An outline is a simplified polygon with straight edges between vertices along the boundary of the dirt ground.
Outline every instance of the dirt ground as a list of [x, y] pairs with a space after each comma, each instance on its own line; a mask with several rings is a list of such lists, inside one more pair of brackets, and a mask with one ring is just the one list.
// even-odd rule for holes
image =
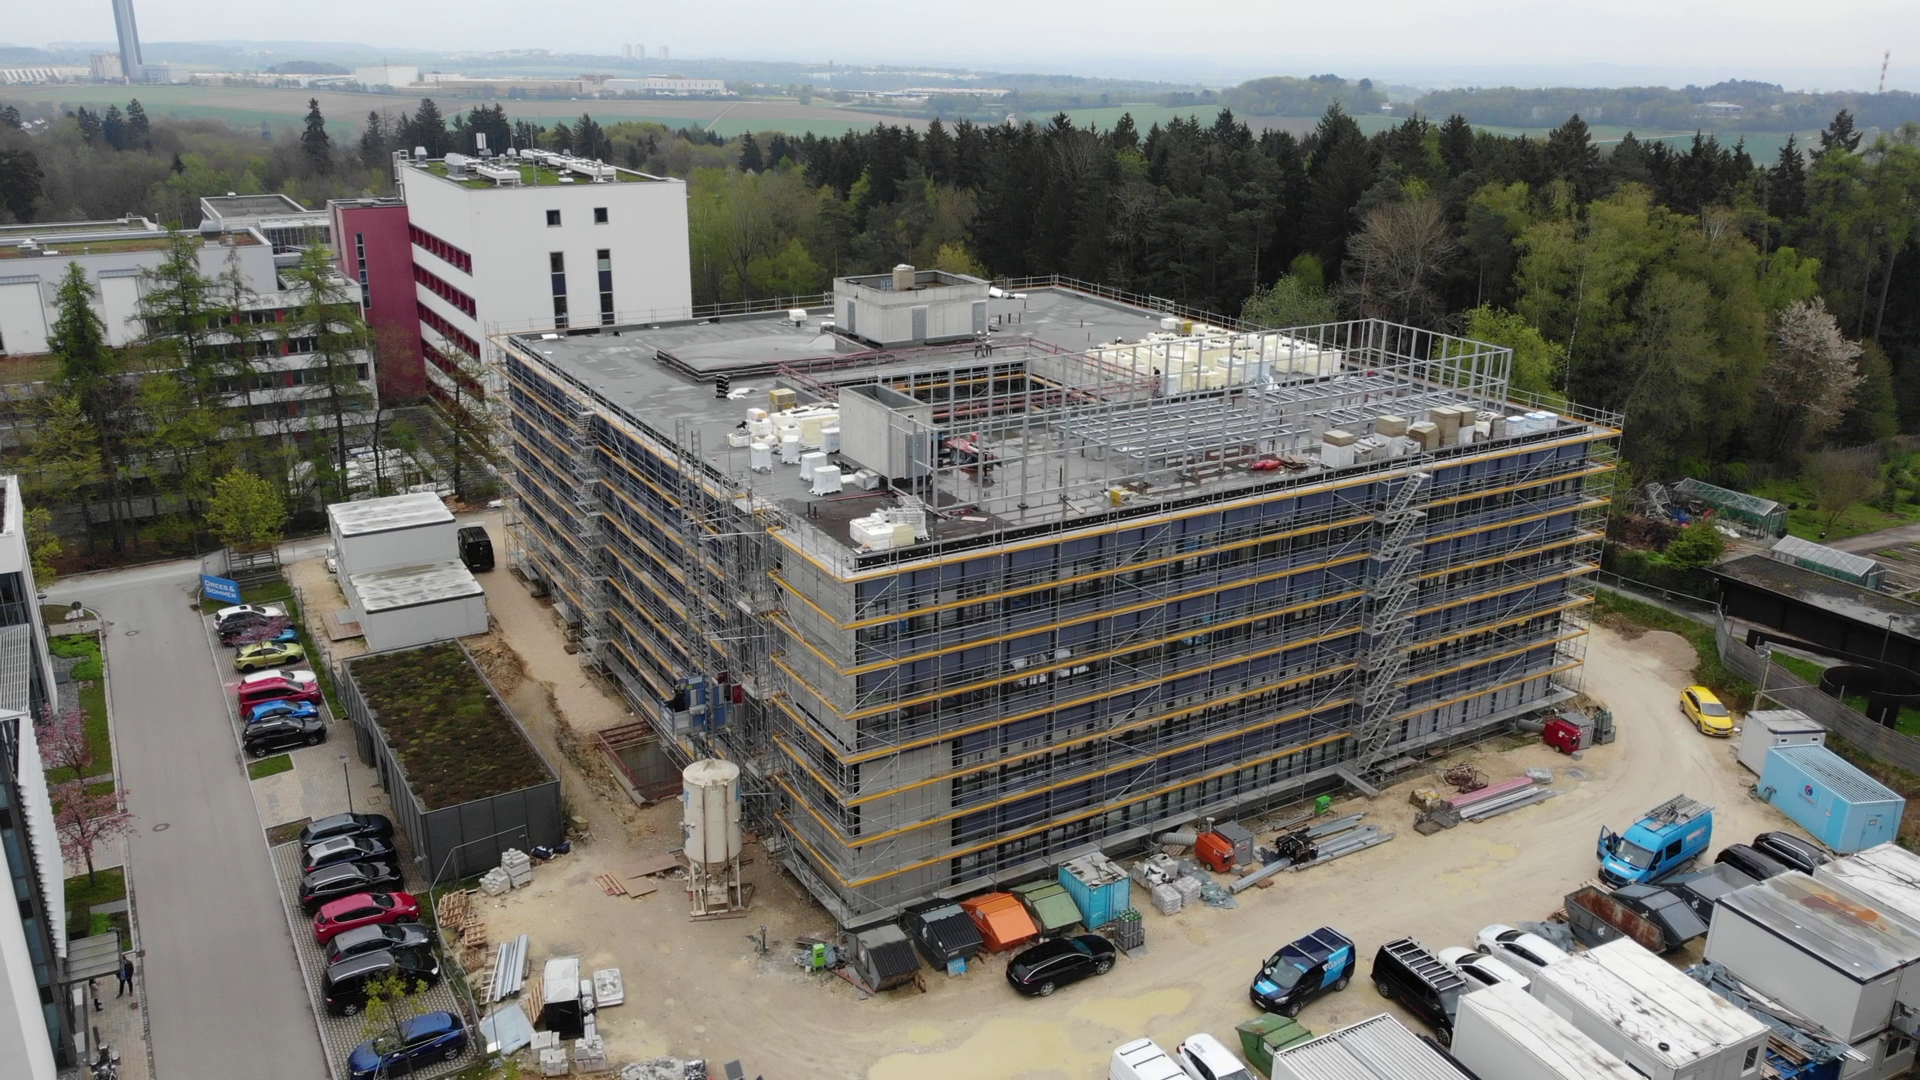
[[[601, 1013], [600, 1029], [615, 1064], [661, 1054], [743, 1062], [748, 1074], [779, 1078], [1085, 1078], [1102, 1076], [1113, 1045], [1145, 1034], [1168, 1046], [1202, 1029], [1236, 1046], [1233, 1025], [1254, 1015], [1245, 987], [1261, 961], [1279, 944], [1323, 924], [1354, 937], [1367, 960], [1381, 942], [1410, 933], [1432, 947], [1469, 943], [1483, 924], [1544, 918], [1571, 888], [1595, 874], [1595, 835], [1682, 791], [1717, 806], [1717, 847], [1789, 823], [1746, 793], [1752, 778], [1735, 762], [1731, 742], [1703, 738], [1682, 720], [1675, 701], [1693, 654], [1677, 635], [1650, 632], [1633, 639], [1599, 628], [1590, 639], [1586, 692], [1614, 709], [1620, 739], [1572, 761], [1537, 744], [1498, 740], [1451, 759], [1472, 761], [1498, 780], [1533, 764], [1553, 767], [1560, 797], [1521, 811], [1426, 837], [1412, 831], [1411, 786], [1437, 786], [1429, 773], [1411, 777], [1374, 800], [1348, 799], [1335, 812], [1362, 812], [1398, 834], [1392, 842], [1242, 894], [1234, 911], [1200, 907], [1162, 918], [1144, 902], [1148, 947], [1104, 976], [1042, 1000], [1017, 997], [1003, 982], [1004, 959], [982, 958], [963, 978], [930, 972], [925, 995], [906, 988], [865, 1000], [837, 977], [804, 974], [790, 959], [797, 936], [828, 934], [832, 921], [753, 844], [746, 876], [756, 887], [755, 911], [741, 920], [691, 923], [677, 881], [664, 877], [657, 892], [641, 898], [605, 896], [593, 878], [603, 872], [625, 879], [641, 860], [678, 846], [677, 801], [639, 810], [602, 778], [605, 770], [578, 735], [634, 718], [568, 655], [550, 608], [503, 569], [482, 576], [497, 629], [470, 644], [545, 752], [561, 763], [570, 811], [591, 837], [570, 855], [536, 869], [532, 886], [481, 904], [493, 942], [527, 932], [535, 971], [547, 956], [579, 954], [584, 968], [620, 967], [628, 1001]], [[1320, 1033], [1393, 1009], [1361, 979], [1350, 989], [1309, 1004], [1300, 1021]], [[763, 923], [772, 947], [763, 959], [750, 939]]]

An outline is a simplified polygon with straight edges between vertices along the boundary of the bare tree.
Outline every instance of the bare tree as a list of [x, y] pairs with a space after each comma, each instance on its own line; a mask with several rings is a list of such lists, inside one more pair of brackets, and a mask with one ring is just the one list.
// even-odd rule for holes
[[1805, 477], [1806, 484], [1815, 494], [1818, 506], [1826, 515], [1821, 534], [1823, 539], [1841, 515], [1857, 504], [1871, 500], [1878, 495], [1881, 487], [1880, 456], [1873, 447], [1825, 450], [1812, 456]]
[[1791, 461], [1805, 448], [1814, 444], [1843, 418], [1864, 378], [1857, 365], [1862, 346], [1845, 338], [1821, 297], [1789, 304], [1776, 316], [1771, 345], [1771, 358], [1762, 384], [1773, 405], [1776, 456]]
[[1345, 290], [1361, 317], [1387, 319], [1420, 326], [1435, 326], [1445, 314], [1444, 303], [1436, 288], [1449, 263], [1459, 253], [1438, 200], [1424, 196], [1375, 208], [1369, 215], [1361, 232], [1348, 243]]

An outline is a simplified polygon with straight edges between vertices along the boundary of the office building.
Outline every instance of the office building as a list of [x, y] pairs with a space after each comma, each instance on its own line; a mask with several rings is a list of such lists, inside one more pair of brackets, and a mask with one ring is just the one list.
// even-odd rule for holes
[[407, 205], [398, 197], [330, 201], [331, 234], [339, 239], [335, 247], [337, 269], [358, 288], [362, 314], [373, 333], [378, 360], [376, 367], [380, 399], [388, 404], [415, 401], [426, 395], [428, 388], [424, 367]]
[[15, 477], [0, 477], [0, 651], [0, 857], [9, 878], [11, 903], [0, 906], [0, 1058], [6, 1075], [24, 1080], [53, 1080], [57, 1065], [71, 1064], [72, 1019], [63, 987], [63, 961], [67, 953], [64, 865], [47, 784], [31, 718], [57, 708], [53, 671], [25, 534], [23, 505]]
[[111, 0], [119, 49], [121, 72], [127, 83], [137, 83], [146, 81], [132, 0]]
[[268, 241], [281, 266], [297, 262], [298, 253], [309, 247], [330, 247], [332, 243], [331, 223], [328, 211], [308, 209], [285, 194], [240, 195], [229, 193], [223, 196], [206, 196], [199, 201], [204, 229], [209, 222], [220, 232], [256, 230]]
[[1429, 749], [1467, 741], [1572, 693], [1584, 658], [1584, 614], [1620, 417], [1516, 402], [1508, 349], [1372, 320], [1272, 333], [1057, 279], [1011, 294], [972, 278], [905, 268], [836, 282], [831, 307], [690, 322], [614, 319], [502, 336], [496, 364], [505, 389], [508, 563], [553, 596], [582, 653], [621, 685], [676, 758], [721, 754], [741, 766], [758, 835], [844, 926], [876, 921], [915, 901], [1021, 879], [1089, 849], [1123, 850], [1158, 832], [1392, 774]]
[[692, 310], [686, 184], [588, 160], [537, 151], [520, 151], [509, 157], [448, 156], [443, 160], [397, 160], [398, 182], [406, 205], [416, 309], [427, 379], [435, 394], [449, 400], [485, 396], [476, 365], [486, 359], [482, 343], [501, 332], [646, 324], [688, 319]]

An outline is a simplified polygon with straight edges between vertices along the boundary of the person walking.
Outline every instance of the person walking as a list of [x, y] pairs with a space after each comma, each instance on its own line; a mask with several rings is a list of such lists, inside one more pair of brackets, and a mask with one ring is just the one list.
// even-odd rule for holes
[[117, 975], [119, 988], [116, 994], [116, 998], [132, 993], [133, 966], [130, 957], [123, 954]]

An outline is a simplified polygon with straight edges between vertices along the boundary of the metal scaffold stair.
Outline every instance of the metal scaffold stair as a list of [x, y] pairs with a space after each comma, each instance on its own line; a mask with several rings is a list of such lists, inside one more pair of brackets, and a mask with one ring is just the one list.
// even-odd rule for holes
[[570, 463], [573, 481], [574, 531], [580, 554], [577, 580], [579, 584], [582, 654], [594, 663], [599, 662], [606, 635], [607, 599], [607, 576], [601, 531], [603, 511], [599, 498], [599, 480], [598, 453], [591, 426], [594, 414], [590, 409], [579, 409], [574, 412], [568, 432]]
[[1369, 593], [1363, 622], [1364, 650], [1360, 664], [1362, 679], [1359, 720], [1355, 733], [1358, 765], [1363, 772], [1374, 767], [1390, 743], [1408, 661], [1406, 642], [1413, 621], [1411, 611], [1419, 583], [1418, 567], [1422, 550], [1425, 513], [1419, 506], [1431, 482], [1431, 474], [1418, 468], [1399, 481], [1376, 517], [1380, 539], [1369, 563]]

